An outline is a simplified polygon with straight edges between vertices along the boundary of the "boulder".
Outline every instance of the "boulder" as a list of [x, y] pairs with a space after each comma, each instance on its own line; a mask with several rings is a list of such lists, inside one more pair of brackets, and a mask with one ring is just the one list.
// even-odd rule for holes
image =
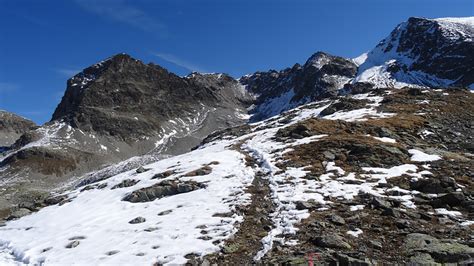
[[312, 242], [316, 245], [322, 247], [330, 248], [347, 249], [351, 249], [351, 246], [346, 242], [345, 242], [344, 238], [337, 234], [323, 234], [323, 235], [313, 238], [312, 237]]
[[182, 193], [186, 193], [195, 190], [200, 189], [205, 187], [205, 185], [194, 181], [180, 182], [173, 180], [166, 180], [152, 186], [139, 189], [134, 191], [123, 198], [124, 201], [128, 201], [133, 203], [142, 202], [148, 202], [157, 199]]
[[454, 263], [463, 262], [474, 258], [474, 248], [456, 242], [452, 240], [446, 240], [442, 241], [429, 235], [417, 233], [413, 233], [407, 235], [403, 246], [407, 256], [416, 260], [422, 259], [429, 259], [429, 257], [425, 255], [420, 255], [420, 253], [430, 255], [435, 262], [442, 263]]

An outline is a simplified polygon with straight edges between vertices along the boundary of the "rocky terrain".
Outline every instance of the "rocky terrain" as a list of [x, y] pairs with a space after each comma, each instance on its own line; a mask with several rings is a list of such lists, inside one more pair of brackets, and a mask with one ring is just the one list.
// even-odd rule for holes
[[[138, 155], [148, 155], [141, 158], [140, 164], [188, 151], [213, 131], [241, 124], [247, 121], [247, 107], [252, 99], [237, 81], [224, 74], [205, 74], [193, 73], [186, 77], [179, 77], [154, 64], [145, 64], [124, 54], [119, 54], [90, 67], [68, 80], [68, 87], [50, 122], [24, 134], [4, 153], [0, 166], [0, 183], [4, 189], [0, 193], [0, 210], [30, 199], [43, 198], [46, 191], [68, 185], [82, 175]], [[135, 167], [133, 161], [129, 167]]]
[[27, 131], [3, 152], [0, 164], [1, 185], [0, 214], [6, 220], [0, 226], [0, 264], [63, 264], [73, 262], [80, 264], [247, 264], [251, 263], [276, 264], [339, 263], [345, 265], [474, 263], [474, 141], [473, 68], [473, 18], [435, 19], [411, 18], [399, 26], [370, 52], [355, 59], [347, 59], [319, 52], [311, 56], [305, 64], [279, 71], [257, 72], [236, 80], [227, 75], [194, 73], [181, 78], [154, 64], [145, 64], [127, 55], [120, 54], [89, 67], [69, 80], [67, 89], [50, 122], [38, 128]]
[[30, 130], [34, 129], [37, 125], [35, 123], [29, 120], [14, 114], [6, 111], [0, 110], [0, 149], [5, 149], [10, 146], [23, 134]]

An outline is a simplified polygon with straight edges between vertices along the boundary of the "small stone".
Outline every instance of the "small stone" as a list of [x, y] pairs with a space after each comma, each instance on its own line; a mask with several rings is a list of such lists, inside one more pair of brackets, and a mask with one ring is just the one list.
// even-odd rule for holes
[[81, 242], [76, 240], [74, 241], [73, 241], [67, 244], [65, 247], [71, 249], [69, 248], [74, 248], [78, 246], [80, 243]]
[[372, 201], [371, 202], [372, 206], [374, 206], [376, 208], [386, 209], [391, 208], [391, 204], [387, 201], [381, 198], [377, 197], [373, 197]]
[[298, 210], [313, 209], [319, 207], [319, 204], [313, 201], [298, 201], [295, 203], [297, 211]]
[[113, 251], [109, 251], [105, 253], [106, 255], [111, 256], [120, 252], [117, 250], [111, 250]]
[[335, 154], [329, 151], [325, 151], [324, 150], [323, 155], [327, 160], [334, 161], [336, 157]]
[[139, 181], [137, 180], [129, 179], [126, 179], [122, 180], [122, 181], [111, 188], [113, 191], [113, 189], [129, 187], [134, 185], [138, 183]]
[[410, 227], [410, 222], [408, 220], [400, 219], [402, 220], [397, 220], [395, 223], [396, 227], [400, 229], [404, 229]]
[[238, 251], [239, 249], [239, 245], [235, 243], [234, 243], [223, 247], [223, 253], [228, 254], [234, 253]]
[[129, 221], [130, 224], [136, 224], [145, 222], [147, 220], [143, 217], [137, 217]]
[[331, 222], [337, 225], [344, 225], [346, 223], [344, 219], [340, 216], [333, 214], [334, 215], [330, 215], [328, 219]]
[[395, 217], [396, 218], [400, 218], [401, 216], [401, 214], [399, 210], [392, 208], [387, 208], [389, 209], [385, 209], [382, 213], [382, 215]]
[[160, 229], [158, 228], [160, 227], [150, 227], [143, 230], [147, 232], [152, 232]]
[[83, 236], [75, 236], [68, 239], [72, 241], [73, 240], [83, 240], [87, 238]]
[[165, 210], [167, 211], [163, 211], [159, 213], [158, 212], [158, 216], [161, 216], [169, 214], [173, 211], [171, 210]]
[[382, 245], [379, 241], [373, 240], [369, 240], [369, 246], [375, 249], [381, 250], [383, 246]]
[[136, 169], [136, 173], [143, 173], [150, 170], [152, 169], [145, 168], [141, 166], [140, 167]]

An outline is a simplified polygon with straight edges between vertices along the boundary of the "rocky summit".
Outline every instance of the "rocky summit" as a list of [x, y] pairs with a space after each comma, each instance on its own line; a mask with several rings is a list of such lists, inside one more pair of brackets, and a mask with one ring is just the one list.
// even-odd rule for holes
[[213, 264], [236, 265], [259, 264], [331, 264], [354, 265], [407, 264], [474, 264], [474, 80], [473, 42], [474, 21], [473, 17], [433, 19], [411, 18], [399, 25], [371, 51], [351, 60], [317, 51], [303, 64], [280, 70], [261, 71], [235, 79], [229, 75], [194, 73], [180, 77], [153, 63], [146, 64], [125, 54], [118, 54], [85, 69], [67, 81], [66, 91], [49, 122], [41, 126], [5, 112], [0, 112], [0, 132], [6, 132], [0, 159], [0, 264], [57, 265], [75, 263], [83, 265], [108, 264]]

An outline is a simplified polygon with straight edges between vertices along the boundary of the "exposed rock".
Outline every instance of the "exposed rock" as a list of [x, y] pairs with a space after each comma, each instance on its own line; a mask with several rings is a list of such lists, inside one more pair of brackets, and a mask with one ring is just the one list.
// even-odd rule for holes
[[111, 189], [114, 189], [128, 187], [132, 186], [138, 183], [139, 181], [137, 180], [129, 179], [125, 179], [118, 184], [112, 187]]
[[140, 167], [136, 169], [136, 173], [143, 173], [148, 171], [151, 169], [147, 169], [141, 166]]
[[434, 207], [438, 208], [447, 205], [452, 207], [459, 206], [465, 201], [465, 197], [463, 193], [461, 192], [452, 192], [434, 199], [429, 203]]
[[337, 225], [344, 225], [346, 223], [344, 219], [340, 216], [335, 214], [333, 214], [328, 217], [328, 219], [329, 221]]
[[174, 174], [176, 174], [176, 172], [172, 170], [170, 170], [160, 173], [155, 174], [152, 178], [153, 179], [163, 179], [168, 177]]
[[212, 168], [208, 165], [206, 165], [202, 167], [193, 171], [189, 172], [183, 175], [186, 176], [201, 176], [210, 174], [212, 172]]
[[142, 202], [147, 202], [155, 200], [163, 197], [170, 196], [182, 193], [186, 193], [195, 190], [200, 189], [206, 186], [203, 184], [192, 181], [184, 182], [179, 182], [175, 180], [170, 181], [164, 181], [150, 187], [146, 187], [135, 191], [124, 197], [123, 201], [128, 201], [133, 203]]
[[357, 259], [343, 254], [339, 254], [339, 253], [335, 256], [337, 256], [338, 261], [340, 264], [341, 265], [350, 265], [365, 266], [372, 265], [372, 263], [366, 262], [368, 261]]
[[314, 201], [297, 201], [296, 204], [296, 209], [299, 210], [310, 209], [315, 209], [321, 206], [320, 204]]
[[413, 255], [415, 260], [424, 259], [430, 259], [425, 255], [420, 256], [419, 253], [429, 254], [436, 262], [445, 263], [451, 263], [462, 262], [474, 258], [474, 248], [461, 244], [451, 241], [444, 242], [425, 234], [413, 233], [406, 236], [404, 247], [408, 256], [412, 257]]
[[65, 248], [68, 248], [69, 249], [77, 247], [80, 243], [80, 241], [74, 240], [76, 241], [72, 241], [65, 246]]
[[129, 221], [130, 224], [134, 224], [143, 223], [147, 220], [143, 217], [137, 217]]
[[411, 189], [420, 191], [420, 192], [436, 194], [452, 192], [456, 189], [456, 184], [454, 180], [450, 178], [446, 177], [440, 177], [442, 178], [437, 178], [419, 179], [410, 183], [410, 187]]
[[332, 114], [338, 111], [348, 111], [362, 108], [366, 107], [366, 106], [368, 102], [363, 100], [359, 100], [351, 98], [342, 98], [337, 102], [332, 104], [323, 110], [319, 115], [324, 116]]
[[7, 219], [9, 220], [21, 218], [22, 217], [31, 214], [31, 210], [30, 210], [26, 208], [20, 208], [17, 210], [13, 211]]
[[385, 209], [389, 209], [393, 206], [389, 202], [379, 197], [373, 197], [371, 201], [372, 206], [376, 207], [375, 208]]
[[6, 111], [0, 110], [0, 153], [2, 152], [2, 148], [5, 148], [15, 143], [20, 136], [37, 127], [35, 123], [29, 120], [12, 113]]
[[321, 247], [334, 248], [346, 249], [350, 249], [351, 247], [349, 244], [344, 241], [344, 238], [336, 234], [323, 234], [322, 236], [318, 236], [312, 239], [312, 242], [317, 245]]

